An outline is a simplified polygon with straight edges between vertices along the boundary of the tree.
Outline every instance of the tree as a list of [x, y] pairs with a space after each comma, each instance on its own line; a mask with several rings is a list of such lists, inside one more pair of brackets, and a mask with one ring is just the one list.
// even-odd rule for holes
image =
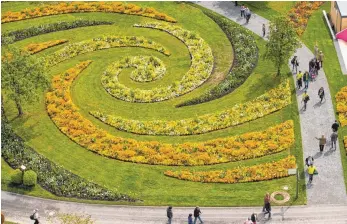
[[2, 57], [1, 78], [2, 83], [1, 87], [9, 98], [15, 101], [18, 112], [18, 117], [23, 115], [22, 105], [23, 101], [30, 102], [37, 100], [38, 96], [37, 90], [41, 88], [47, 88], [49, 85], [48, 79], [45, 75], [45, 67], [42, 59], [38, 59], [27, 52], [14, 47], [7, 47], [7, 49]]
[[278, 16], [270, 23], [269, 32], [269, 40], [266, 45], [266, 51], [264, 55], [265, 59], [272, 61], [277, 69], [277, 75], [280, 75], [282, 65], [287, 65], [288, 60], [294, 53], [296, 49], [301, 46], [301, 44], [293, 27], [287, 18], [283, 16]]

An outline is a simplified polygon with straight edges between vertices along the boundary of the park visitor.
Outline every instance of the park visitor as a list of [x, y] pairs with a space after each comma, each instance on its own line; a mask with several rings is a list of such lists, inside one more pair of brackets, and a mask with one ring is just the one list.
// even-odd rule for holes
[[247, 7], [246, 6], [245, 11], [246, 23], [248, 24], [251, 17], [251, 12], [249, 8]]
[[305, 85], [305, 89], [308, 89], [309, 81], [309, 73], [306, 71], [303, 76], [303, 80]]
[[338, 136], [337, 132], [333, 132], [331, 135], [331, 142], [332, 144], [331, 149], [337, 150], [336, 149], [336, 143]]
[[295, 68], [295, 73], [297, 73], [297, 68], [299, 65], [298, 59], [297, 56], [294, 56], [291, 61], [292, 67], [292, 69], [293, 73]]
[[320, 67], [324, 67], [323, 66], [324, 55], [322, 51], [321, 50], [318, 56], [318, 59], [320, 63]]
[[332, 126], [332, 128], [333, 132], [337, 132], [339, 127], [339, 125], [336, 119]]
[[253, 221], [252, 223], [251, 218], [247, 218], [247, 220], [243, 223], [246, 224], [253, 224]]
[[317, 43], [316, 43], [314, 47], [314, 55], [316, 59], [317, 59], [319, 51], [319, 49]]
[[264, 38], [266, 33], [266, 28], [264, 23], [262, 26], [262, 32]]
[[323, 152], [325, 144], [326, 144], [326, 139], [324, 135], [322, 135], [321, 138], [318, 138], [316, 137], [317, 140], [319, 140], [319, 147], [321, 154]]
[[35, 221], [34, 224], [39, 224], [40, 223], [39, 220], [39, 216], [38, 209], [35, 209], [34, 212], [30, 217], [30, 219]]
[[270, 200], [269, 202], [265, 204], [265, 211], [264, 216], [267, 214], [269, 214], [268, 219], [271, 219], [271, 207]]
[[297, 88], [300, 89], [302, 88], [302, 79], [303, 75], [301, 71], [300, 70], [296, 77], [297, 79]]
[[318, 92], [318, 95], [320, 99], [320, 103], [322, 103], [323, 97], [325, 100], [325, 96], [324, 89], [325, 88], [321, 87]]
[[254, 212], [253, 212], [251, 216], [251, 220], [253, 224], [256, 224], [257, 216]]
[[264, 197], [264, 203], [263, 208], [263, 212], [265, 212], [266, 204], [270, 202], [270, 194], [268, 193], [266, 193]]
[[243, 5], [242, 4], [240, 8], [241, 16], [242, 17], [246, 18], [245, 17], [245, 6]]
[[193, 224], [193, 220], [191, 212], [188, 217], [188, 224]]
[[197, 219], [199, 219], [200, 223], [203, 223], [202, 218], [201, 220], [200, 214], [202, 213], [199, 207], [197, 206], [194, 210], [194, 218], [195, 216], [194, 220], [194, 224], [196, 224]]
[[311, 184], [313, 180], [313, 175], [314, 175], [316, 171], [316, 167], [312, 164], [308, 167], [307, 171], [309, 176], [309, 183]]
[[170, 206], [167, 208], [167, 212], [168, 224], [171, 224], [173, 215], [172, 208], [172, 206]]
[[314, 158], [312, 156], [308, 156], [305, 160], [305, 161], [306, 166], [310, 167], [308, 166], [313, 165], [314, 161]]
[[307, 103], [310, 99], [308, 93], [307, 95], [307, 91], [305, 91], [302, 97], [302, 101], [304, 104], [303, 110], [306, 111], [307, 105]]

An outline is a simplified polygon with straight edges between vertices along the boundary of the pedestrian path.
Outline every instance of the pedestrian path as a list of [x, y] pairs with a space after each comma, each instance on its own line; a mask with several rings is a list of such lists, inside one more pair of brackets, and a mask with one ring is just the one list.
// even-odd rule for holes
[[[58, 212], [63, 213], [74, 213], [91, 215], [92, 219], [98, 224], [166, 224], [166, 207], [158, 206], [153, 207], [147, 206], [121, 206], [107, 205], [85, 204], [44, 199], [16, 194], [2, 191], [1, 194], [2, 211], [8, 219], [7, 220], [22, 224], [30, 223], [29, 217], [34, 209], [38, 208], [40, 217], [40, 223], [47, 223], [47, 218], [54, 215]], [[263, 219], [256, 223], [277, 224], [321, 224], [325, 223], [346, 224], [347, 216], [347, 205], [326, 205], [324, 206], [308, 206], [276, 207], [272, 208], [272, 220]], [[249, 207], [245, 208], [221, 207], [214, 208], [203, 207], [201, 209], [202, 213], [201, 218], [207, 224], [242, 224], [252, 213], [261, 211], [262, 207]], [[172, 224], [179, 224], [187, 223], [187, 218], [189, 213], [193, 213], [193, 207], [173, 207], [173, 220]]]
[[[321, 69], [315, 82], [310, 83], [307, 92], [310, 97], [307, 108], [305, 112], [301, 110], [303, 105], [301, 101], [303, 91], [297, 91], [297, 96], [302, 139], [303, 153], [304, 158], [310, 155], [314, 157], [315, 162], [319, 175], [314, 176], [313, 184], [307, 186], [307, 201], [308, 205], [337, 204], [347, 204], [347, 198], [339, 146], [337, 142], [337, 151], [330, 150], [330, 141], [327, 145], [323, 153], [319, 153], [319, 146], [318, 141], [314, 138], [323, 135], [329, 140], [331, 132], [331, 127], [335, 119], [333, 105], [327, 80], [324, 71]], [[260, 36], [262, 36], [262, 24], [269, 25], [269, 21], [262, 17], [253, 13], [248, 25], [240, 15], [240, 8], [234, 6], [234, 2], [199, 2], [198, 4], [214, 11], [236, 22]], [[308, 70], [309, 61], [314, 57], [313, 53], [303, 44], [301, 48], [298, 48], [295, 54], [299, 59], [299, 65], [298, 70], [304, 71]], [[325, 100], [321, 105], [319, 102], [318, 91], [321, 86], [325, 91]], [[308, 178], [306, 174], [306, 183]], [[289, 59], [288, 64], [291, 66]], [[295, 76], [292, 77], [296, 80]]]

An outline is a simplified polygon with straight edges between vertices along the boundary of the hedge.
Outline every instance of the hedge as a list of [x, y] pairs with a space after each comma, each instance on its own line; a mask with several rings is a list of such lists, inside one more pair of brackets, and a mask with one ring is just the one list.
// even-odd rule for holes
[[233, 64], [229, 72], [224, 80], [214, 87], [209, 91], [200, 96], [184, 102], [180, 104], [176, 105], [176, 107], [180, 107], [185, 106], [198, 104], [210, 101], [221, 97], [225, 95], [230, 93], [245, 82], [256, 66], [258, 59], [258, 49], [255, 40], [251, 31], [247, 30], [241, 26], [234, 22], [218, 14], [197, 5], [193, 3], [193, 6], [199, 8], [206, 15], [216, 22], [226, 35], [233, 47], [234, 51], [234, 59]]
[[58, 196], [79, 198], [83, 199], [116, 201], [121, 200], [134, 202], [136, 200], [127, 195], [111, 191], [101, 186], [86, 180], [74, 174], [44, 157], [31, 148], [25, 145], [23, 140], [15, 134], [8, 123], [5, 118], [2, 117], [1, 122], [1, 147], [2, 156], [9, 165], [13, 168], [24, 164], [27, 168], [36, 172], [38, 177], [38, 183], [46, 190]]
[[38, 26], [33, 26], [25, 29], [17, 30], [5, 33], [1, 36], [1, 43], [5, 45], [31, 37], [43, 34], [54, 32], [71, 29], [82, 27], [90, 26], [103, 25], [108, 25], [113, 24], [113, 22], [105, 21], [101, 21], [79, 20], [75, 20], [77, 21], [67, 22], [60, 22], [40, 25]]
[[35, 186], [37, 183], [37, 175], [33, 170], [29, 170], [25, 172], [23, 178], [23, 184], [26, 186]]
[[17, 169], [12, 173], [11, 178], [11, 182], [14, 184], [22, 184], [23, 182], [23, 180], [22, 171], [18, 169]]

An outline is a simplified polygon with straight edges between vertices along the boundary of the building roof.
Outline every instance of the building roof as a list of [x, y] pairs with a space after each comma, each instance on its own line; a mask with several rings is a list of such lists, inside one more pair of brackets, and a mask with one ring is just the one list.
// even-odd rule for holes
[[347, 1], [336, 1], [336, 3], [340, 12], [341, 16], [343, 17], [347, 17]]
[[347, 28], [343, 30], [336, 34], [336, 38], [339, 39], [340, 39], [346, 42], [347, 44]]

